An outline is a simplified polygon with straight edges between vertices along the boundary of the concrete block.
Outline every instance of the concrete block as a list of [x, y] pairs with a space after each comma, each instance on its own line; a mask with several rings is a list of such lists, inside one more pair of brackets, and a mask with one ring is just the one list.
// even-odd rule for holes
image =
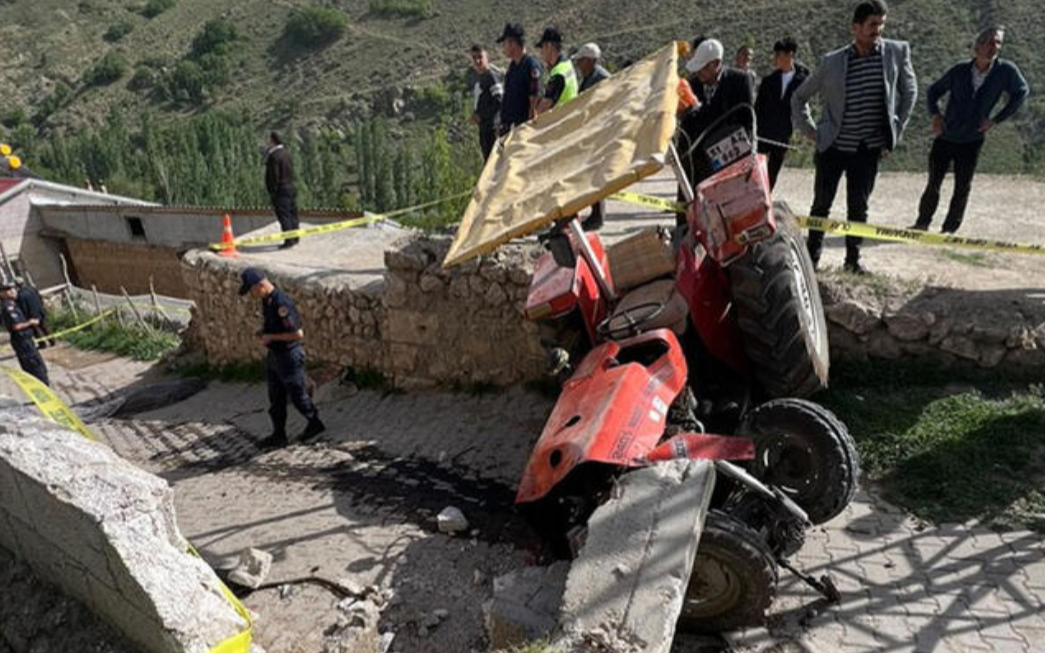
[[29, 409], [0, 406], [0, 475], [16, 478], [30, 518], [26, 522], [6, 512], [0, 526], [5, 530], [0, 539], [17, 541], [13, 549], [38, 573], [77, 598], [143, 650], [160, 653], [203, 652], [244, 629], [246, 624], [223, 596], [218, 579], [204, 562], [186, 553], [186, 544], [176, 528], [171, 490], [164, 481], [117, 458], [106, 446], [87, 440], [44, 419]]
[[569, 567], [568, 562], [558, 562], [548, 567], [527, 567], [495, 578], [493, 582], [493, 598], [484, 605], [485, 621], [491, 651], [505, 649], [550, 635], [555, 626]]
[[627, 473], [622, 478], [615, 496], [598, 508], [589, 520], [587, 541], [571, 568], [567, 581], [560, 619], [559, 638], [562, 648], [585, 651], [587, 646], [615, 653], [666, 653], [670, 650], [678, 617], [681, 611], [715, 478], [713, 462], [678, 460]]

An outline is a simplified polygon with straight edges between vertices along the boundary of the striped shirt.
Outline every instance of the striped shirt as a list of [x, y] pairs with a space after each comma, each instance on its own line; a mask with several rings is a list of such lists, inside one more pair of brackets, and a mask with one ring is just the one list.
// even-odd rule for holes
[[869, 149], [880, 149], [886, 147], [888, 141], [887, 130], [886, 96], [881, 42], [879, 42], [869, 56], [859, 57], [851, 45], [846, 80], [846, 102], [840, 132], [834, 144], [836, 148], [844, 152], [855, 152], [862, 143]]

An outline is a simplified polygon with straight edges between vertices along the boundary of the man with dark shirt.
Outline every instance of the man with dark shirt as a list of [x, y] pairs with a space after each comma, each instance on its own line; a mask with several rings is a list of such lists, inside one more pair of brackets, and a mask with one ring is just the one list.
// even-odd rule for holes
[[543, 63], [547, 66], [549, 73], [544, 95], [537, 104], [537, 113], [539, 114], [566, 103], [576, 97], [579, 87], [576, 72], [571, 62], [562, 52], [562, 45], [563, 39], [561, 33], [555, 27], [547, 27], [536, 45], [540, 50]]
[[[693, 55], [687, 63], [686, 68], [692, 75], [689, 82], [699, 101], [698, 105], [687, 110], [680, 121], [679, 149], [682, 163], [690, 184], [694, 186], [715, 171], [704, 152], [713, 142], [712, 135], [719, 135], [743, 127], [750, 141], [752, 135], [753, 119], [751, 110], [743, 106], [753, 106], [755, 90], [751, 78], [747, 73], [723, 66], [722, 60], [724, 48], [717, 39], [704, 39], [697, 44]], [[685, 213], [676, 213], [677, 224], [685, 225]], [[679, 199], [684, 198], [680, 190]]]
[[20, 277], [15, 280], [18, 287], [16, 301], [26, 319], [34, 319], [38, 322], [33, 328], [33, 335], [40, 340], [37, 346], [41, 349], [54, 344], [53, 340], [47, 338], [49, 331], [47, 327], [47, 317], [45, 305], [39, 291]]
[[302, 344], [304, 336], [301, 318], [292, 300], [272, 283], [261, 271], [255, 268], [247, 268], [241, 274], [240, 296], [250, 293], [253, 298], [261, 300], [263, 327], [257, 333], [260, 344], [267, 347], [266, 376], [270, 405], [269, 412], [273, 427], [273, 433], [259, 443], [262, 448], [282, 447], [288, 444], [286, 430], [288, 398], [308, 421], [300, 439], [309, 444], [327, 428], [319, 418], [318, 412], [307, 392], [304, 368], [305, 354]]
[[809, 73], [808, 69], [795, 62], [797, 44], [792, 38], [788, 37], [775, 43], [773, 60], [775, 71], [763, 78], [760, 84], [755, 104], [757, 120], [758, 152], [767, 155], [769, 181], [771, 190], [774, 187], [788, 151], [788, 144], [793, 134], [793, 124], [791, 118], [791, 98], [794, 92], [804, 81]]
[[[927, 230], [938, 206], [942, 182], [952, 162], [954, 167], [954, 190], [942, 229], [944, 233], [955, 233], [962, 223], [981, 149], [987, 133], [996, 125], [1014, 115], [1025, 101], [1029, 93], [1027, 82], [1013, 62], [997, 58], [1004, 41], [1004, 27], [993, 26], [982, 30], [975, 40], [974, 59], [955, 65], [929, 87], [927, 97], [935, 137], [929, 157], [929, 178], [919, 206], [919, 215], [912, 229]], [[992, 118], [991, 113], [1004, 94], [1008, 97], [1005, 105]], [[945, 111], [941, 112], [939, 102], [943, 95], [949, 95]]]
[[576, 70], [580, 78], [579, 92], [582, 92], [602, 81], [612, 76], [599, 62], [601, 58], [601, 50], [596, 43], [590, 42], [581, 46], [572, 58]]
[[[269, 136], [265, 160], [266, 170], [265, 177], [266, 187], [278, 221], [284, 232], [298, 229], [299, 223], [297, 209], [293, 165], [289, 154], [284, 147], [281, 135], [273, 130]], [[298, 243], [299, 238], [286, 238], [279, 248], [290, 248]]]
[[517, 23], [507, 23], [497, 42], [501, 44], [503, 52], [511, 61], [504, 78], [504, 90], [501, 107], [499, 133], [505, 136], [514, 126], [522, 124], [535, 117], [537, 103], [541, 95], [541, 78], [543, 71], [537, 59], [526, 51], [524, 43], [525, 33], [523, 27]]
[[490, 153], [496, 140], [496, 130], [500, 112], [503, 93], [502, 77], [501, 72], [489, 64], [488, 55], [485, 49], [479, 45], [473, 45], [470, 51], [472, 67], [469, 71], [468, 85], [472, 93], [472, 122], [478, 126], [480, 144], [484, 160], [488, 159]]
[[13, 284], [5, 282], [0, 285], [0, 321], [10, 334], [10, 344], [16, 355], [22, 370], [38, 379], [44, 384], [49, 386], [49, 379], [46, 365], [38, 350], [34, 340], [34, 327], [38, 326], [38, 321], [24, 316], [16, 301], [16, 290]]

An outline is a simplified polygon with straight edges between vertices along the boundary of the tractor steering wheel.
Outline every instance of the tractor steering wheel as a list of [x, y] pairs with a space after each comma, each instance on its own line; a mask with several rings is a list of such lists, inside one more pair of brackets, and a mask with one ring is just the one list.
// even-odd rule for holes
[[636, 335], [642, 332], [642, 327], [657, 318], [665, 310], [666, 305], [660, 302], [650, 301], [628, 307], [610, 316], [599, 323], [596, 327], [596, 332], [601, 340], [615, 340]]

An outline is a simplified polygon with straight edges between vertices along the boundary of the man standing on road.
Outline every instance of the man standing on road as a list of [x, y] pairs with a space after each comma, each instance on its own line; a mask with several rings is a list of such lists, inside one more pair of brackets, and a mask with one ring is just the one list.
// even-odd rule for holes
[[3, 282], [0, 286], [0, 319], [10, 335], [10, 344], [16, 355], [22, 370], [38, 379], [43, 383], [49, 386], [49, 379], [46, 365], [38, 350], [34, 340], [34, 328], [39, 325], [38, 320], [25, 317], [16, 301], [16, 289], [13, 283]]
[[[293, 166], [291, 158], [284, 146], [281, 135], [273, 130], [269, 135], [265, 160], [265, 183], [278, 221], [283, 232], [299, 229]], [[286, 238], [280, 246], [281, 250], [292, 247], [298, 243], [299, 238]]]
[[[879, 163], [901, 140], [917, 96], [917, 86], [908, 43], [881, 38], [888, 10], [884, 0], [866, 0], [856, 5], [851, 26], [853, 39], [851, 43], [824, 56], [819, 66], [793, 94], [791, 104], [794, 127], [816, 143], [814, 198], [810, 214], [827, 219], [843, 173], [847, 179], [847, 219], [852, 222], [866, 223], [868, 202], [876, 180]], [[845, 270], [855, 274], [868, 274], [860, 262], [861, 237], [846, 236]], [[806, 243], [815, 268], [821, 256], [824, 231], [811, 230]], [[807, 102], [819, 93], [823, 106], [819, 124], [813, 123]]]
[[496, 41], [502, 45], [502, 51], [511, 61], [504, 77], [504, 90], [501, 107], [499, 132], [502, 136], [508, 134], [514, 126], [522, 124], [535, 117], [537, 104], [541, 94], [541, 77], [543, 72], [540, 64], [536, 58], [527, 52], [524, 43], [525, 33], [523, 27], [517, 23], [509, 23], [505, 25], [502, 35]]
[[502, 76], [501, 72], [489, 64], [488, 54], [482, 46], [476, 44], [471, 47], [470, 54], [473, 68], [469, 70], [469, 80], [468, 85], [472, 91], [473, 103], [472, 122], [478, 126], [479, 139], [484, 161], [488, 159], [497, 137], [496, 129], [501, 107], [503, 93]]
[[791, 98], [794, 92], [804, 81], [809, 73], [808, 69], [796, 63], [797, 44], [792, 38], [788, 37], [774, 43], [774, 72], [762, 78], [755, 103], [759, 143], [758, 152], [767, 155], [770, 189], [774, 187], [788, 151], [788, 145], [793, 132], [791, 116]]
[[563, 39], [561, 33], [555, 27], [548, 27], [544, 31], [536, 46], [540, 49], [542, 60], [548, 69], [548, 78], [544, 95], [539, 101], [537, 107], [538, 114], [548, 111], [554, 107], [563, 105], [576, 97], [579, 90], [577, 75], [572, 63], [562, 52], [562, 45]]
[[25, 318], [34, 319], [38, 322], [33, 328], [34, 337], [42, 341], [37, 345], [40, 349], [55, 345], [54, 340], [47, 338], [49, 331], [46, 324], [47, 320], [46, 308], [39, 292], [21, 277], [15, 279], [18, 288], [16, 301]]
[[[927, 184], [920, 201], [918, 218], [912, 229], [927, 230], [939, 203], [942, 182], [952, 162], [954, 167], [954, 190], [942, 229], [942, 233], [955, 233], [962, 223], [981, 149], [987, 133], [995, 126], [1013, 116], [1024, 103], [1029, 93], [1029, 88], [1019, 69], [1010, 61], [997, 58], [1004, 41], [1004, 27], [992, 26], [981, 31], [975, 41], [973, 59], [954, 66], [928, 88], [927, 97], [935, 137], [929, 156], [929, 171]], [[1003, 108], [991, 118], [991, 114], [1004, 93], [1008, 98]], [[943, 95], [949, 95], [945, 111], [941, 114], [939, 102]]]
[[[607, 70], [598, 63], [601, 58], [601, 50], [597, 44], [592, 41], [581, 46], [572, 58], [575, 69], [580, 79], [579, 88], [579, 93], [583, 92], [611, 76]], [[582, 223], [582, 227], [588, 231], [598, 230], [604, 224], [605, 202], [601, 200], [591, 206], [591, 211], [589, 215]]]
[[276, 448], [289, 444], [286, 432], [288, 398], [307, 421], [307, 425], [300, 437], [301, 442], [309, 443], [326, 430], [307, 391], [304, 367], [305, 359], [302, 322], [295, 305], [287, 295], [273, 285], [260, 270], [252, 267], [241, 272], [240, 296], [250, 293], [253, 298], [261, 300], [263, 327], [257, 333], [260, 344], [267, 347], [266, 376], [270, 406], [269, 413], [273, 427], [272, 434], [258, 444], [263, 448]]

